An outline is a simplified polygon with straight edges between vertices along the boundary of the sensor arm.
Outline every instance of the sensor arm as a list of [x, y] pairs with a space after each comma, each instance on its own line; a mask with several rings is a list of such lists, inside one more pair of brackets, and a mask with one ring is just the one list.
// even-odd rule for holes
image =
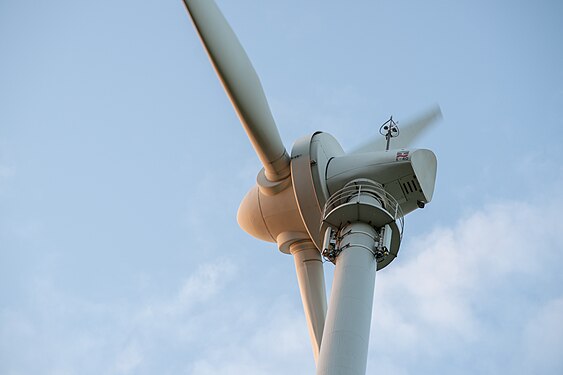
[[264, 167], [266, 178], [271, 181], [278, 181], [290, 176], [289, 157], [283, 144], [269, 107], [258, 76], [242, 46], [221, 12], [213, 0], [183, 0], [189, 14], [219, 78], [256, 152]]

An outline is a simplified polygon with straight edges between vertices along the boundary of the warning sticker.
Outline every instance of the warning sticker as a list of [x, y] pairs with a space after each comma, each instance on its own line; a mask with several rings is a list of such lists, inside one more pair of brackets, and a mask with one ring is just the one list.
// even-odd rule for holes
[[409, 151], [398, 151], [396, 155], [396, 161], [405, 161], [409, 160]]

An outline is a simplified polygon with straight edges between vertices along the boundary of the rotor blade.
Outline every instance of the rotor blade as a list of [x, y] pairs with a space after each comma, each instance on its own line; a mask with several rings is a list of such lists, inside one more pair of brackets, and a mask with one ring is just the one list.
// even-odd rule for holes
[[247, 55], [230, 26], [213, 0], [183, 0], [189, 14], [212, 63], [221, 81], [254, 148], [264, 167], [267, 178], [272, 181], [281, 180], [289, 175], [289, 157], [284, 147], [269, 107], [259, 79]]
[[322, 257], [312, 241], [293, 242], [290, 246], [290, 251], [294, 258], [299, 287], [306, 319], [309, 331], [315, 362], [317, 361], [320, 350], [327, 309], [326, 293]]
[[[399, 136], [390, 139], [390, 149], [396, 149], [405, 148], [412, 144], [417, 139], [442, 118], [442, 113], [440, 107], [436, 105], [436, 106], [417, 118], [406, 123], [405, 125], [399, 124]], [[386, 138], [380, 135], [372, 139], [358, 148], [354, 149], [351, 153], [360, 153], [385, 150], [386, 146]]]

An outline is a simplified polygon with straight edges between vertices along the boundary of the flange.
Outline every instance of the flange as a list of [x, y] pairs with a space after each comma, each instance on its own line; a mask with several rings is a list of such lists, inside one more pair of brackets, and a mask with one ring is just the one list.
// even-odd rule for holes
[[317, 249], [322, 252], [323, 235], [319, 231], [319, 224], [322, 219], [322, 212], [325, 204], [329, 197], [329, 192], [326, 183], [326, 172], [329, 161], [335, 157], [344, 155], [344, 151], [338, 142], [332, 135], [322, 132], [315, 132], [314, 134], [303, 137], [299, 139], [294, 143], [291, 154], [291, 176], [296, 200], [298, 205], [299, 211], [305, 225], [306, 229]]

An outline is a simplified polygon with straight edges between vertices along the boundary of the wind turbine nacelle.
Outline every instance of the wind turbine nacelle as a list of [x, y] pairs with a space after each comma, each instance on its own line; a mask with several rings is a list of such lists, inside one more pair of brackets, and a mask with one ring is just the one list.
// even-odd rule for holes
[[387, 192], [391, 194], [398, 202], [404, 214], [411, 212], [418, 208], [422, 208], [431, 201], [434, 191], [437, 167], [436, 155], [432, 151], [425, 149], [399, 149], [393, 150], [344, 155], [332, 158], [328, 165], [326, 173], [326, 182], [330, 195], [343, 188], [348, 182], [360, 178], [365, 178], [381, 184]]
[[404, 215], [430, 202], [433, 196], [437, 166], [436, 157], [432, 151], [424, 149], [404, 149], [346, 154], [336, 139], [328, 133], [318, 132], [299, 139], [294, 144], [291, 155], [291, 177], [298, 208], [308, 233], [318, 249], [322, 250], [323, 234], [319, 229], [325, 204], [330, 197], [350, 182], [359, 179], [368, 179], [382, 185], [385, 190], [394, 197], [399, 204]]

